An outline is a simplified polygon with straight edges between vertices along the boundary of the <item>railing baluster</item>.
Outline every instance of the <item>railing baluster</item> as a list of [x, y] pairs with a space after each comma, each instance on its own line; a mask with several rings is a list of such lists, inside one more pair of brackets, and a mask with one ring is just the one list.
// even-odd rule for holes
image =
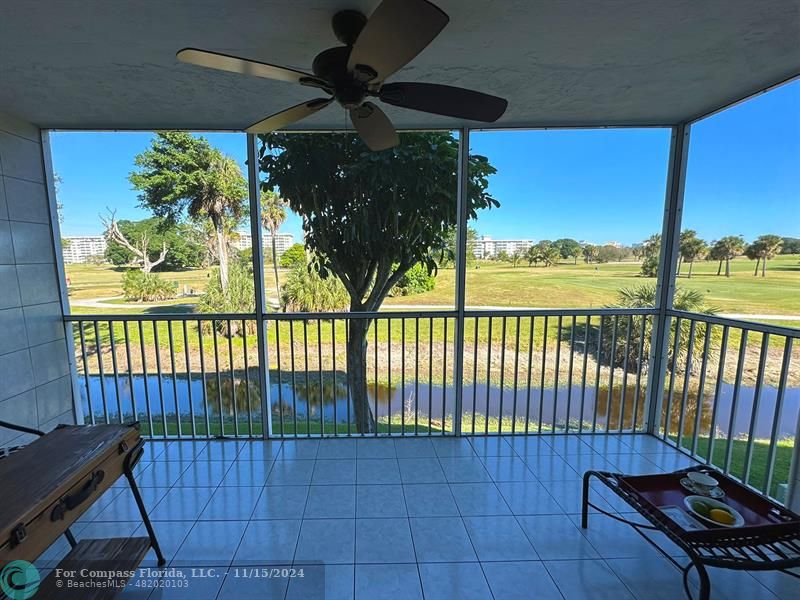
[[306, 436], [311, 438], [311, 393], [308, 364], [309, 360], [308, 347], [307, 320], [303, 320], [303, 332], [304, 354], [304, 371], [305, 379], [306, 401]]
[[[78, 322], [79, 331], [84, 377], [84, 383], [86, 388], [88, 409], [91, 424], [96, 425], [94, 408], [92, 398], [90, 382], [90, 375], [87, 358], [85, 333], [84, 330], [84, 322]], [[152, 426], [151, 428], [151, 435], [152, 433]]]
[[535, 343], [534, 337], [535, 317], [531, 316], [529, 324], [529, 338], [528, 361], [527, 386], [526, 395], [525, 428], [525, 434], [529, 434], [530, 413], [532, 386], [533, 356], [533, 351]]
[[[585, 324], [582, 368], [581, 383], [580, 408], [578, 430], [579, 434], [583, 433], [584, 427], [585, 403], [586, 392], [589, 348], [589, 332], [591, 328], [591, 315], [587, 315], [585, 318]], [[595, 405], [597, 401], [595, 398]]]
[[502, 434], [503, 420], [504, 387], [505, 379], [505, 354], [507, 321], [505, 315], [501, 321], [501, 350], [500, 369], [499, 392], [498, 430], [498, 434]]
[[419, 333], [419, 317], [415, 317], [415, 387], [414, 402], [415, 406], [414, 421], [414, 434], [419, 435], [418, 425], [419, 415], [419, 346], [420, 342]]
[[320, 435], [325, 436], [324, 401], [324, 388], [323, 369], [322, 346], [321, 319], [317, 319], [317, 334], [318, 356], [318, 366], [319, 378], [320, 396], [319, 394], [320, 404], [319, 408], [320, 412]]
[[[767, 460], [767, 467], [764, 485], [764, 493], [771, 496], [771, 489], [774, 470], [777, 444], [781, 417], [790, 368], [792, 355], [793, 337], [786, 336], [784, 347], [784, 351], [780, 373], [772, 424]], [[788, 499], [784, 498], [784, 502]]]
[[763, 390], [763, 383], [769, 347], [769, 343], [770, 337], [768, 333], [763, 333], [759, 357], [759, 363], [756, 381], [753, 396], [753, 401], [751, 405], [751, 417], [749, 426], [747, 443], [744, 460], [744, 467], [742, 481], [747, 485], [749, 481], [755, 435], [759, 414], [759, 410], [761, 403], [761, 397]]
[[712, 325], [709, 323], [705, 323], [703, 352], [698, 392], [697, 397], [695, 418], [691, 449], [692, 456], [696, 456], [696, 454], [703, 410], [704, 396], [704, 392], [706, 381], [707, 362], [712, 334]]
[[405, 421], [405, 402], [406, 398], [405, 393], [405, 352], [406, 354], [405, 337], [406, 329], [404, 316], [401, 320], [401, 392], [400, 396], [401, 400], [401, 435], [405, 435], [406, 426]]
[[614, 378], [615, 372], [617, 336], [619, 323], [619, 317], [616, 313], [613, 317], [613, 326], [610, 353], [609, 354], [609, 382], [606, 406], [605, 423], [605, 432], [608, 433], [611, 429], [611, 425], [610, 421], [611, 415], [611, 408], [614, 396]]
[[124, 421], [123, 410], [119, 385], [118, 366], [116, 354], [116, 345], [113, 327], [114, 327], [114, 322], [109, 320], [107, 324], [109, 330], [110, 350], [112, 361], [113, 376], [115, 393], [118, 411], [118, 421], [121, 425]]
[[[351, 437], [352, 433], [351, 406], [352, 400], [351, 395], [351, 391], [349, 383], [349, 366], [346, 359], [345, 362], [346, 383], [345, 387], [346, 389], [347, 415], [347, 435]], [[345, 349], [349, 348], [349, 321], [346, 317], [344, 320], [345, 330]]]
[[292, 402], [293, 424], [293, 434], [296, 438], [299, 435], [297, 417], [297, 398], [296, 375], [296, 370], [294, 345], [294, 334], [293, 330], [294, 326], [294, 320], [289, 321], [290, 347], [291, 375], [292, 387]]
[[101, 342], [98, 321], [94, 320], [95, 345], [95, 349], [98, 362], [98, 369], [100, 380], [101, 398], [102, 400], [105, 423], [110, 424], [111, 422], [107, 402], [105, 386], [105, 377], [102, 357]]
[[[253, 437], [254, 435], [252, 414], [253, 412], [251, 400], [248, 351], [249, 351], [247, 340], [247, 323], [245, 319], [242, 319], [241, 323], [242, 331], [243, 361], [245, 380], [245, 394], [247, 405], [248, 436]], [[268, 381], [269, 375], [268, 370], [265, 375]]]
[[429, 325], [429, 378], [428, 409], [428, 435], [432, 435], [433, 417], [432, 418], [433, 378], [433, 318], [429, 318]]
[[203, 403], [206, 429], [206, 436], [211, 438], [211, 430], [208, 393], [207, 384], [207, 377], [205, 365], [205, 349], [203, 339], [203, 325], [202, 321], [198, 319], [197, 321], [198, 337], [198, 342], [200, 353], [200, 360], [202, 384]]
[[562, 319], [563, 317], [559, 314], [557, 321], [556, 348], [554, 376], [553, 393], [553, 408], [551, 430], [551, 434], [555, 434], [557, 426], [558, 397], [559, 389], [559, 380], [561, 356]]
[[644, 346], [646, 335], [647, 315], [641, 315], [641, 327], [639, 344], [636, 359], [636, 366], [637, 370], [634, 394], [634, 402], [632, 428], [632, 432], [636, 433], [638, 425], [638, 417], [641, 398], [641, 378], [643, 369], [644, 353]]
[[211, 321], [213, 337], [214, 359], [217, 387], [218, 404], [220, 431], [219, 436], [223, 438], [225, 434], [223, 405], [222, 396], [222, 385], [221, 372], [219, 358], [218, 335], [218, 327], [216, 319]]
[[163, 375], [161, 362], [160, 347], [158, 332], [157, 321], [152, 321], [154, 337], [154, 347], [156, 362], [157, 379], [159, 395], [159, 402], [161, 409], [163, 432], [165, 437], [169, 437], [163, 387]]
[[567, 399], [565, 423], [565, 433], [569, 434], [571, 407], [573, 380], [574, 353], [575, 331], [577, 324], [576, 316], [573, 314], [571, 321], [570, 329], [569, 346], [570, 356], [569, 354], [568, 371]]
[[493, 340], [492, 337], [493, 316], [488, 316], [488, 330], [487, 353], [487, 374], [486, 397], [486, 405], [484, 429], [484, 434], [488, 434], [489, 427], [490, 407], [491, 377], [491, 353]]
[[545, 314], [544, 321], [543, 338], [542, 357], [540, 383], [539, 405], [538, 420], [538, 425], [537, 429], [539, 434], [541, 434], [544, 415], [543, 416], [545, 383], [546, 373], [546, 366], [548, 327], [548, 316]]
[[709, 439], [705, 464], [712, 464], [714, 447], [716, 436], [716, 425], [718, 412], [719, 400], [724, 380], [725, 363], [727, 352], [727, 347], [729, 335], [729, 326], [723, 326], [723, 331], [720, 349], [720, 356], [717, 377], [712, 405], [712, 410], [710, 422]]
[[696, 320], [690, 321], [690, 328], [689, 337], [686, 354], [686, 360], [684, 374], [683, 388], [679, 416], [677, 438], [677, 446], [681, 448], [682, 444], [685, 421], [685, 414], [687, 409], [689, 385], [691, 378], [694, 345], [695, 341], [696, 327]]
[[747, 345], [748, 330], [743, 329], [741, 335], [735, 384], [731, 404], [731, 411], [729, 423], [728, 434], [725, 456], [724, 473], [728, 474], [730, 470], [735, 432], [736, 413], [738, 406], [738, 402], [742, 378], [744, 370]]
[[[143, 322], [139, 321], [138, 327], [140, 340], [140, 345], [142, 364], [142, 369], [144, 384], [144, 390], [147, 416], [149, 425], [149, 432], [151, 436], [155, 436], [154, 426], [149, 391], [149, 379], [147, 371], [146, 350], [143, 329]], [[164, 432], [164, 437], [166, 437], [166, 432]]]
[[176, 413], [176, 421], [178, 438], [182, 438], [181, 423], [181, 414], [178, 397], [176, 373], [175, 352], [173, 334], [172, 320], [168, 321], [167, 320], [169, 348], [173, 391]]
[[[664, 432], [662, 437], [665, 441], [669, 437], [671, 424], [670, 421], [674, 389], [675, 377], [679, 353], [681, 333], [681, 317], [675, 319], [673, 352], [672, 355], [672, 362], [670, 366], [670, 379], [668, 389], [668, 394], [665, 415]], [[663, 394], [663, 390], [658, 392]]]
[[192, 437], [197, 437], [194, 407], [193, 404], [192, 379], [191, 374], [190, 349], [187, 325], [187, 320], [182, 320], [182, 328], [184, 341], [185, 363], [186, 369], [187, 387]]
[[388, 435], [391, 435], [392, 431], [392, 415], [393, 417], [391, 402], [392, 395], [391, 376], [392, 371], [391, 364], [391, 327], [392, 325], [391, 318], [386, 318], [387, 330], [387, 410], [388, 416], [387, 421]]
[[515, 326], [514, 367], [514, 379], [513, 404], [511, 426], [511, 430], [512, 436], [516, 431], [517, 409], [518, 391], [518, 379], [519, 357], [520, 325], [520, 317], [517, 315]]
[[134, 390], [133, 369], [131, 361], [130, 340], [129, 326], [127, 321], [123, 321], [123, 329], [125, 337], [125, 342], [126, 360], [132, 409], [133, 413], [133, 420], [138, 422], [138, 409]]
[[[285, 437], [285, 432], [283, 392], [283, 380], [281, 354], [280, 331], [282, 321], [274, 320], [274, 328], [276, 341], [275, 346], [276, 350], [277, 370], [277, 391], [278, 401], [279, 423], [279, 430], [281, 438]], [[266, 377], [269, 387], [269, 365], [259, 365], [259, 369], [262, 373], [261, 377]], [[334, 354], [335, 352], [335, 344], [334, 346]]]
[[337, 348], [335, 332], [337, 323], [335, 319], [331, 321], [331, 340], [332, 352], [331, 350], [332, 365], [333, 415], [333, 433], [334, 437], [338, 436], [338, 423], [337, 400], [337, 377], [336, 356]]
[[446, 435], [446, 403], [447, 381], [447, 339], [448, 321], [447, 317], [443, 317], [443, 332], [444, 336], [443, 343], [443, 350], [442, 354], [443, 358], [442, 389], [442, 410], [441, 435]]
[[239, 431], [238, 427], [239, 423], [236, 388], [235, 367], [233, 353], [232, 340], [233, 338], [230, 319], [228, 319], [226, 324], [227, 326], [228, 340], [229, 362], [231, 389], [231, 398], [233, 418], [234, 437], [239, 437]]
[[374, 436], [378, 437], [379, 409], [379, 338], [378, 331], [380, 322], [379, 318], [375, 318], [374, 323], [374, 394], [374, 403], [375, 413], [374, 411], [375, 427]]
[[591, 432], [594, 434], [596, 432], [598, 413], [600, 409], [600, 387], [601, 371], [603, 347], [602, 348], [604, 319], [603, 315], [600, 315], [599, 320], [596, 360], [595, 387], [595, 393]]
[[472, 416], [471, 433], [475, 435], [476, 425], [477, 389], [478, 346], [479, 330], [479, 317], [475, 317], [473, 362], [473, 370], [472, 385], [473, 389], [472, 402]]
[[[620, 401], [620, 410], [618, 426], [619, 433], [622, 433], [624, 426], [625, 412], [627, 395], [628, 379], [628, 374], [629, 368], [628, 366], [633, 327], [633, 315], [628, 315], [626, 336], [624, 349], [623, 362], [623, 380]], [[632, 428], [635, 429], [635, 422]]]

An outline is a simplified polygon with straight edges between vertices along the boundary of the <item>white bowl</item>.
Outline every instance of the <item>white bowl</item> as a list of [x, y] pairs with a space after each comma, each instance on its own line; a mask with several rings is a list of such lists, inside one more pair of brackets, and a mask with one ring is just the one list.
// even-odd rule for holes
[[696, 471], [687, 472], [687, 476], [697, 487], [702, 488], [710, 489], [718, 486], [719, 481], [708, 474]]

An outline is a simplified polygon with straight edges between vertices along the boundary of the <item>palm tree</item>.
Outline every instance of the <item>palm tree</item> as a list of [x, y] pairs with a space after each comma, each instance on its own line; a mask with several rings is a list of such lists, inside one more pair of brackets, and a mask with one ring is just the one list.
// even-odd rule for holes
[[275, 281], [276, 293], [280, 298], [280, 289], [277, 260], [276, 236], [280, 227], [287, 217], [286, 206], [286, 201], [273, 191], [267, 190], [261, 194], [261, 221], [264, 228], [271, 233], [271, 241], [272, 259]]
[[721, 258], [725, 260], [725, 276], [729, 278], [730, 276], [730, 260], [741, 254], [744, 250], [746, 244], [742, 236], [725, 236], [715, 243], [715, 248], [718, 244]]
[[685, 261], [689, 263], [688, 279], [692, 277], [693, 264], [696, 259], [701, 257], [706, 252], [707, 248], [705, 241], [693, 235], [681, 240], [680, 247], [680, 255]]
[[758, 254], [761, 261], [762, 277], [766, 277], [766, 264], [768, 260], [773, 258], [779, 253], [783, 243], [783, 239], [777, 235], [771, 234], [759, 236], [754, 243], [757, 247]]
[[753, 276], [758, 276], [759, 264], [761, 267], [762, 277], [766, 277], [766, 265], [767, 261], [777, 255], [780, 251], [783, 241], [779, 236], [770, 234], [760, 236], [745, 249], [745, 255], [752, 260], [756, 260], [756, 264]]

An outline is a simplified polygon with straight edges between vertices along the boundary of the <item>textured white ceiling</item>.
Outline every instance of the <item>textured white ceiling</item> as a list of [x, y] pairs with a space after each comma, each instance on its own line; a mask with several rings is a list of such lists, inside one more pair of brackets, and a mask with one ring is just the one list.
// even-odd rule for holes
[[[700, 115], [800, 73], [800, 2], [796, 0], [583, 0], [437, 0], [452, 19], [440, 36], [418, 57], [389, 81], [426, 81], [462, 86], [507, 97], [510, 107], [496, 127], [671, 124]], [[368, 14], [378, 3], [374, 0], [50, 0], [4, 0], [0, 5], [0, 110], [48, 128], [137, 128], [240, 129], [272, 113], [319, 95], [314, 89], [213, 71], [178, 63], [174, 52], [189, 45], [307, 70], [317, 52], [337, 44], [330, 28], [330, 17], [341, 8], [358, 8]], [[399, 128], [454, 127], [465, 124], [457, 120], [389, 107], [385, 110]], [[344, 109], [332, 106], [301, 124], [302, 129], [343, 127]]]

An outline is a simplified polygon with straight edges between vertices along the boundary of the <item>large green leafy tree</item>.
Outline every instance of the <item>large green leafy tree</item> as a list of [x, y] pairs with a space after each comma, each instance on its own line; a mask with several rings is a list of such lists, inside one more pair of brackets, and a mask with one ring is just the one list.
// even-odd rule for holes
[[[292, 210], [302, 217], [306, 245], [319, 258], [308, 268], [316, 268], [323, 277], [332, 273], [340, 279], [348, 293], [351, 311], [377, 311], [393, 286], [418, 262], [433, 273], [436, 262], [447, 249], [448, 233], [456, 223], [456, 205], [458, 142], [449, 132], [402, 133], [400, 146], [383, 152], [371, 152], [355, 136], [344, 134], [269, 134], [261, 136], [260, 169], [264, 174], [263, 189], [279, 191]], [[368, 319], [350, 319], [348, 325], [347, 358], [348, 378], [358, 431], [363, 433], [373, 431], [376, 425], [368, 403], [366, 373]], [[496, 171], [484, 156], [472, 155], [469, 159], [467, 217], [474, 220], [479, 210], [500, 205], [488, 192], [488, 177]]]
[[679, 249], [679, 256], [678, 273], [680, 273], [681, 261], [689, 262], [688, 279], [692, 276], [693, 265], [695, 260], [702, 257], [707, 252], [707, 245], [704, 240], [698, 238], [694, 230], [685, 230], [680, 234]]
[[239, 223], [246, 214], [247, 184], [236, 161], [223, 154], [202, 137], [195, 137], [186, 132], [167, 131], [157, 133], [148, 149], [135, 157], [135, 169], [128, 178], [136, 190], [141, 192], [139, 198], [142, 205], [167, 222], [178, 223], [189, 217], [194, 219], [205, 217], [211, 221], [215, 233], [220, 273], [221, 288], [225, 293], [228, 289], [229, 274], [228, 247], [228, 232], [231, 222]]
[[[746, 245], [744, 238], [740, 236], [725, 236], [716, 242], [712, 248], [715, 260], [720, 260], [725, 262], [725, 276], [730, 278], [730, 260], [743, 253]], [[718, 275], [720, 274], [718, 269]]]
[[553, 244], [559, 249], [562, 259], [574, 258], [574, 263], [577, 264], [577, 260], [582, 251], [582, 247], [578, 241], [570, 238], [557, 239]]
[[[166, 225], [162, 219], [152, 218], [139, 221], [121, 220], [116, 223], [121, 234], [128, 240], [134, 240], [134, 244], [144, 240], [147, 245], [146, 251], [154, 263], [164, 247], [168, 249], [164, 256], [164, 260], [156, 266], [154, 270], [175, 270], [200, 267], [203, 261], [205, 250], [198, 240], [197, 232], [188, 224]], [[117, 266], [138, 263], [139, 259], [132, 251], [112, 238], [108, 240], [105, 256], [108, 261]]]

